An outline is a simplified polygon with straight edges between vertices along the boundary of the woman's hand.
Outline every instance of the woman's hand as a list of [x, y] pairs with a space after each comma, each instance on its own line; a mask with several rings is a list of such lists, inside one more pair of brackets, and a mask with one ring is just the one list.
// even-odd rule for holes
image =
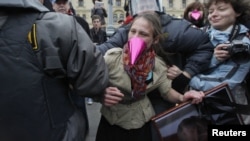
[[230, 59], [229, 51], [228, 53], [227, 47], [228, 49], [228, 44], [219, 44], [219, 46], [218, 44], [214, 50], [214, 55], [218, 61], [224, 61], [228, 59], [229, 57]]
[[106, 106], [112, 106], [117, 104], [121, 101], [124, 96], [124, 94], [122, 94], [118, 88], [114, 87], [107, 87], [105, 91], [103, 104]]
[[185, 92], [185, 94], [183, 96], [183, 101], [186, 101], [192, 99], [192, 104], [196, 104], [200, 103], [205, 95], [202, 91], [199, 91], [192, 90]]

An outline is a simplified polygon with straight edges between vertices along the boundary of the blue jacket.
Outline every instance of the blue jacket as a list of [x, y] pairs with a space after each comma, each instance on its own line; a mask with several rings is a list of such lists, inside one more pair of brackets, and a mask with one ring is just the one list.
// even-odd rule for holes
[[[237, 63], [236, 63], [231, 59], [227, 60], [223, 62], [222, 63], [217, 61], [217, 60], [214, 55], [211, 60], [209, 71], [209, 73], [205, 73], [199, 74], [193, 77], [190, 82], [190, 86], [195, 89], [205, 91], [210, 89], [222, 83], [223, 82], [228, 83], [230, 89], [233, 89], [238, 85], [242, 83], [248, 73], [250, 69], [250, 61], [244, 63], [240, 63], [239, 66], [236, 71], [232, 76], [233, 77], [228, 77], [230, 72], [231, 72], [237, 67]], [[229, 35], [231, 32], [232, 27], [229, 28], [229, 29], [223, 32], [218, 31], [213, 28], [210, 28], [207, 32], [209, 33], [211, 42], [216, 46], [217, 44], [224, 43], [228, 41]], [[240, 29], [239, 34], [244, 34], [249, 31], [248, 30], [244, 25], [240, 25]], [[241, 40], [245, 43], [246, 43], [250, 44], [250, 41], [248, 37], [245, 37]], [[210, 81], [214, 79], [214, 78], [218, 80], [219, 81]]]

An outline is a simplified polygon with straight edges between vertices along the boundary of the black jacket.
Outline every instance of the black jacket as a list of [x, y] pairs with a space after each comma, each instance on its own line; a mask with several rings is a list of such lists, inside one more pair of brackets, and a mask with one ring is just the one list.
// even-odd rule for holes
[[53, 6], [50, 0], [44, 0], [43, 5], [51, 11], [54, 12]]
[[107, 35], [106, 32], [101, 29], [98, 29], [100, 30], [96, 33], [94, 28], [93, 28], [91, 29], [90, 30], [90, 37], [94, 43], [97, 43], [97, 45], [104, 43], [107, 39]]
[[90, 30], [89, 25], [85, 19], [81, 17], [77, 16], [74, 16], [77, 21], [83, 28], [90, 37]]
[[61, 13], [51, 12], [40, 3], [40, 1], [34, 0], [0, 0], [0, 7], [5, 7], [6, 12], [0, 15], [0, 33], [0, 66], [5, 66], [0, 68], [0, 105], [0, 139], [6, 141], [15, 141], [19, 140], [32, 141], [83, 141], [85, 137], [86, 126], [85, 118], [72, 101], [72, 94], [68, 92], [73, 91], [76, 95], [91, 97], [102, 97], [104, 91], [108, 84], [108, 71], [103, 58], [100, 52], [96, 50], [92, 42], [86, 33], [73, 17]]

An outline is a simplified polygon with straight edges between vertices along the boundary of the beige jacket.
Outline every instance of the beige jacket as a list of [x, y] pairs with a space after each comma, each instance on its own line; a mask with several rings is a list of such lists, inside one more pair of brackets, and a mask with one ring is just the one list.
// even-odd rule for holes
[[[111, 125], [117, 125], [125, 129], [136, 129], [142, 127], [145, 123], [149, 121], [151, 117], [155, 115], [152, 105], [147, 96], [144, 98], [135, 102], [131, 103], [127, 102], [127, 104], [118, 104], [114, 106], [110, 107], [102, 106], [101, 111], [102, 115], [106, 118]], [[112, 86], [115, 86], [119, 88], [125, 96], [123, 100], [127, 101], [131, 100], [131, 81], [127, 73], [123, 68], [122, 55], [122, 48], [112, 48], [104, 56], [106, 64], [108, 65], [109, 75], [110, 82]], [[167, 77], [167, 69], [165, 63], [158, 57], [156, 57], [155, 64], [153, 71], [153, 81], [148, 84], [146, 92], [147, 93], [157, 88], [160, 92], [162, 96], [166, 99], [169, 91], [171, 87], [171, 81]]]

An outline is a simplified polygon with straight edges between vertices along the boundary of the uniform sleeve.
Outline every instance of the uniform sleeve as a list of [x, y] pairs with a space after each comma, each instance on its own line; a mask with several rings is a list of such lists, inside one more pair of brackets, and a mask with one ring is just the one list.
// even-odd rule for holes
[[75, 23], [73, 26], [72, 35], [72, 43], [73, 47], [70, 52], [68, 61], [67, 66], [67, 73], [70, 79], [70, 81], [73, 86], [77, 92], [79, 94], [84, 96], [93, 97], [102, 95], [104, 91], [108, 84], [108, 70], [103, 57], [99, 50], [96, 49], [96, 48], [89, 37], [80, 25], [79, 25], [74, 19]]
[[97, 96], [98, 97], [103, 95], [104, 90], [107, 86], [108, 82], [108, 70], [105, 63], [102, 55], [99, 50], [96, 49], [93, 43], [90, 38], [86, 32], [76, 20], [73, 16], [55, 12], [47, 12], [43, 17], [43, 18], [36, 23], [37, 30], [38, 46], [41, 46], [36, 54], [41, 65], [43, 65], [43, 69], [50, 77], [61, 78], [69, 84], [75, 93], [84, 96], [93, 97]]

